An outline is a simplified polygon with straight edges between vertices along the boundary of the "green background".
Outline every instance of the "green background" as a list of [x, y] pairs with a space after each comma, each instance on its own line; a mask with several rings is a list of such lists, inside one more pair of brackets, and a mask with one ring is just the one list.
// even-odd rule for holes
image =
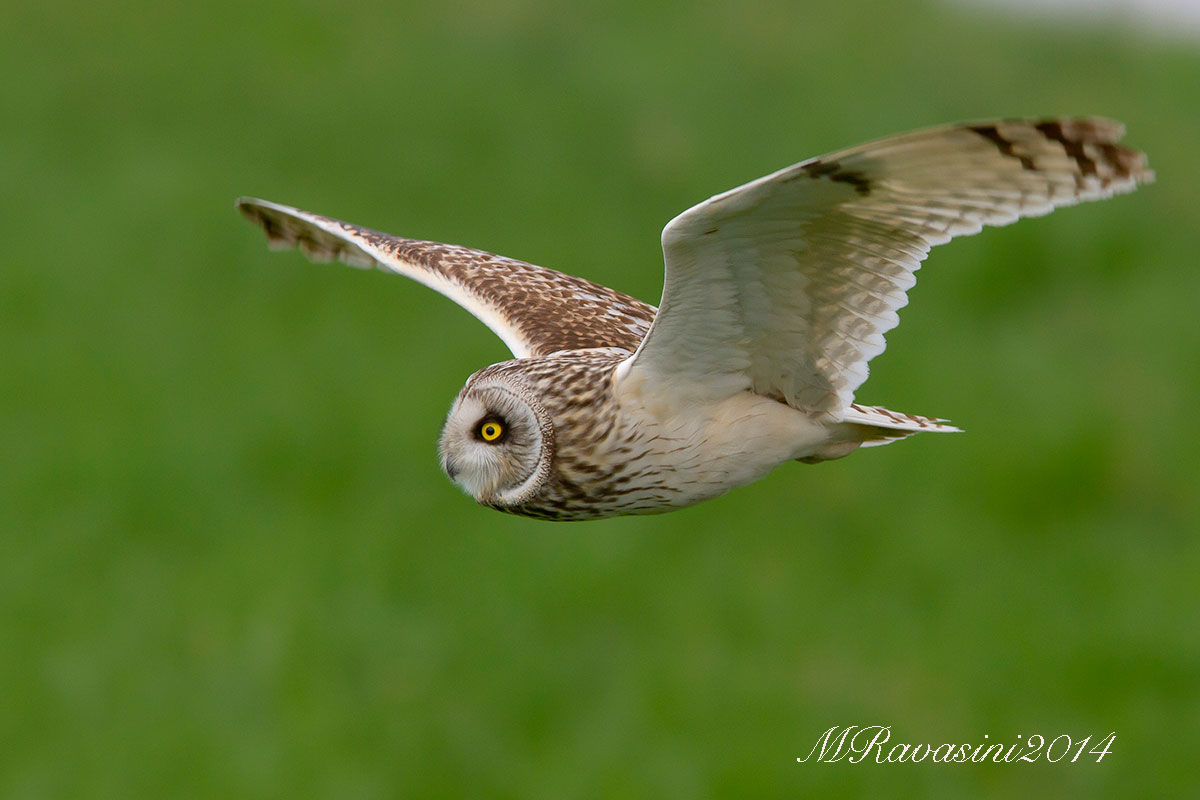
[[[8, 8], [0, 34], [0, 448], [0, 797], [851, 797], [1178, 796], [1200, 784], [1200, 460], [1196, 456], [1200, 353], [1197, 205], [1200, 48], [1115, 25], [1052, 25], [927, 4], [743, 2], [476, 3], [33, 3]], [[727, 497], [666, 516], [563, 525], [479, 509], [439, 473], [434, 444], [445, 410], [468, 374], [507, 355], [499, 340], [452, 303], [399, 278], [276, 255], [232, 207], [235, 196], [252, 194], [404, 235], [460, 243], [559, 268], [655, 301], [661, 289], [660, 226], [691, 203], [792, 162], [888, 133], [959, 119], [1030, 114], [1104, 114], [1124, 120], [1160, 178], [1137, 194], [992, 231], [935, 251], [860, 400], [953, 419], [967, 434], [922, 437], [816, 467], [792, 464]], [[1030, 735], [1118, 736], [1101, 764], [797, 764], [827, 727], [891, 724], [894, 742], [1011, 742]]]

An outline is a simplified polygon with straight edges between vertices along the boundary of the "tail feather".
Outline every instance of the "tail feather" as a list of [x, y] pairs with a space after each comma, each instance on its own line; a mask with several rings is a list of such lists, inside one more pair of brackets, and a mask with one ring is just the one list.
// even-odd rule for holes
[[949, 424], [948, 420], [894, 411], [878, 406], [868, 406], [852, 403], [843, 416], [843, 423], [867, 429], [863, 442], [863, 446], [883, 444], [920, 432], [961, 432], [961, 429]]
[[836, 426], [834, 437], [823, 447], [811, 455], [797, 459], [805, 463], [814, 463], [842, 458], [860, 447], [869, 447], [883, 445], [923, 432], [962, 432], [943, 419], [892, 411], [882, 407], [851, 404], [844, 413], [841, 424]]

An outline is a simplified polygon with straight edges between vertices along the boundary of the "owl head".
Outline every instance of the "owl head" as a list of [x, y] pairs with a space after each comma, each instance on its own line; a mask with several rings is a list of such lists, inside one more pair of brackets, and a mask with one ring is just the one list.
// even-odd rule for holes
[[554, 446], [554, 428], [549, 414], [527, 386], [500, 374], [484, 377], [474, 376], [459, 394], [449, 412], [439, 440], [439, 451], [442, 467], [449, 478], [480, 503], [504, 509], [520, 506], [535, 496], [550, 475]]

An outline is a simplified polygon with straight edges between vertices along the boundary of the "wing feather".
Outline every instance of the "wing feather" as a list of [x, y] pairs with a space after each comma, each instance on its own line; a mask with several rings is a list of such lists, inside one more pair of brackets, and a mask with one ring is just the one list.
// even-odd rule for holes
[[666, 272], [661, 309], [640, 348], [618, 371], [620, 381], [635, 376], [634, 386], [705, 395], [749, 389], [828, 420], [842, 419], [868, 373], [867, 363], [885, 349], [884, 333], [896, 326], [916, 274], [931, 246], [1078, 202], [1106, 198], [1154, 179], [1143, 154], [1117, 144], [1124, 131], [1120, 123], [1098, 118], [991, 121], [943, 126], [888, 138], [799, 163], [704, 201], [672, 220], [662, 233]]
[[243, 215], [263, 228], [273, 249], [299, 247], [312, 261], [340, 260], [352, 266], [379, 269], [412, 278], [458, 303], [488, 326], [518, 358], [540, 356], [566, 350], [606, 347], [633, 352], [647, 333], [656, 309], [627, 295], [589, 281], [535, 265], [464, 247], [397, 237], [283, 205], [252, 198], [240, 198], [236, 205]]

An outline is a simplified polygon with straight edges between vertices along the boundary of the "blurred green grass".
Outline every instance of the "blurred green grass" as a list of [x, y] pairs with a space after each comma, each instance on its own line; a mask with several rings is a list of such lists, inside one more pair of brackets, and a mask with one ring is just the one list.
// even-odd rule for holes
[[[1180, 796], [1200, 780], [1192, 746], [1200, 735], [1200, 468], [1191, 421], [1200, 384], [1195, 176], [1199, 174], [1200, 56], [1194, 43], [1153, 39], [1111, 26], [1075, 32], [924, 4], [610, 3], [581, 7], [510, 0], [459, 4], [39, 4], [10, 9], [0, 35], [0, 224], [7, 246], [0, 291], [0, 793], [3, 797], [543, 797]], [[236, 195], [253, 194], [405, 235], [472, 245], [583, 275], [654, 301], [661, 288], [660, 226], [691, 203], [797, 160], [880, 135], [958, 118], [1055, 113], [1112, 115], [1129, 123], [1129, 141], [1149, 152], [1160, 181], [1142, 192], [954, 243], [935, 251], [861, 398], [908, 411], [950, 416], [969, 433], [910, 441], [817, 467], [794, 465], [717, 501], [662, 517], [554, 526], [478, 509], [438, 472], [434, 443], [445, 410], [466, 375], [507, 353], [463, 311], [406, 281], [273, 255], [231, 207]], [[894, 740], [935, 742], [1118, 732], [1113, 752], [1100, 765], [802, 765], [795, 762], [830, 725], [892, 724]]]

